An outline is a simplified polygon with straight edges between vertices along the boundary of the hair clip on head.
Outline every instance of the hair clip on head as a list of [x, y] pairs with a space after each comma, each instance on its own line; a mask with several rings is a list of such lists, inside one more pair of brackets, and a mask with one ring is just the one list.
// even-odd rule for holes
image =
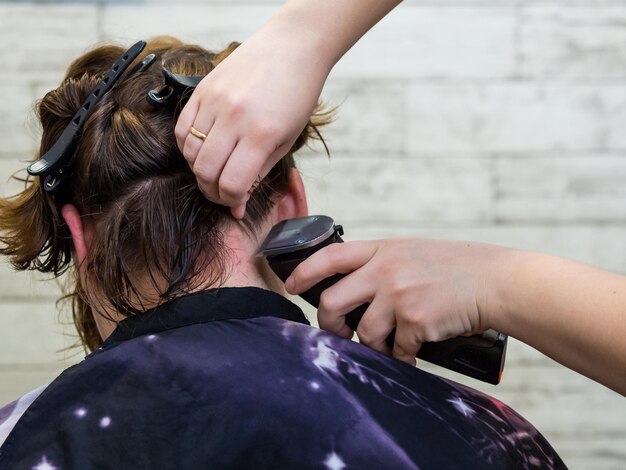
[[147, 98], [151, 104], [159, 106], [172, 106], [183, 105], [189, 98], [196, 87], [205, 76], [187, 76], [176, 74], [163, 67], [162, 72], [164, 76], [164, 84], [161, 88], [149, 91]]
[[[45, 177], [43, 186], [46, 192], [52, 192], [56, 190], [62, 181], [65, 171], [71, 164], [85, 121], [93, 112], [96, 105], [113, 86], [128, 67], [137, 57], [146, 46], [146, 41], [139, 41], [121, 56], [89, 95], [74, 116], [60, 137], [47, 152], [27, 168], [28, 173], [33, 176]], [[140, 65], [139, 69], [149, 67], [154, 59], [147, 63], [148, 56]]]

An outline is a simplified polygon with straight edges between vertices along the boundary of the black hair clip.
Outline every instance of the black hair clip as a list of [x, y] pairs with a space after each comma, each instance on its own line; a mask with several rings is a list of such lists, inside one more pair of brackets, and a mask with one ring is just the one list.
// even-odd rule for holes
[[156, 54], [152, 53], [144, 58], [140, 63], [136, 64], [133, 68], [129, 73], [129, 77], [137, 73], [141, 73], [145, 71], [155, 62], [156, 58]]
[[[84, 123], [93, 112], [97, 103], [113, 86], [127, 68], [136, 58], [146, 46], [146, 41], [139, 41], [124, 53], [115, 63], [98, 84], [78, 110], [58, 140], [45, 154], [27, 168], [28, 173], [33, 176], [45, 176], [44, 185], [45, 192], [55, 191], [61, 182], [64, 172], [71, 163]], [[146, 69], [151, 63], [144, 65]]]
[[176, 74], [163, 67], [162, 71], [164, 76], [165, 83], [161, 88], [149, 91], [147, 98], [150, 103], [154, 105], [161, 106], [183, 105], [189, 98], [196, 87], [205, 76], [187, 76]]

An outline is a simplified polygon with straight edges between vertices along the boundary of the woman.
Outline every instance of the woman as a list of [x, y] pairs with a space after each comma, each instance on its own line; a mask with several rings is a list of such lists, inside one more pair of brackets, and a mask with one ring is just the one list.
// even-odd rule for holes
[[[29, 171], [49, 173], [30, 182], [20, 195], [0, 201], [1, 249], [19, 270], [32, 268], [58, 275], [69, 269], [75, 273], [74, 316], [82, 341], [92, 354], [47, 386], [0, 410], [0, 469], [31, 468], [346, 468], [460, 468], [564, 467], [560, 459], [538, 431], [506, 406], [486, 396], [418, 370], [352, 342], [310, 327], [300, 309], [284, 298], [282, 285], [256, 253], [266, 233], [279, 220], [307, 215], [307, 202], [292, 156], [328, 119], [321, 109], [314, 113], [287, 153], [251, 193], [244, 219], [235, 221], [227, 208], [208, 201], [195, 184], [195, 177], [176, 145], [173, 126], [185, 95], [163, 84], [163, 75], [188, 84], [188, 77], [206, 75], [235, 48], [216, 54], [169, 39], [152, 40], [142, 55], [113, 46], [100, 46], [71, 63], [64, 83], [44, 97], [38, 107], [43, 130], [39, 159]], [[64, 144], [71, 148], [63, 165], [48, 156]], [[59, 138], [73, 125], [82, 126], [74, 141]], [[92, 115], [74, 116], [86, 109]]]
[[[321, 327], [341, 335], [352, 335], [343, 318], [356, 304], [371, 303], [357, 331], [361, 342], [411, 364], [423, 341], [436, 341], [493, 328], [525, 342], [568, 367], [626, 396], [626, 277], [553, 256], [473, 243], [455, 243], [413, 239], [350, 243], [326, 249], [300, 266], [287, 284], [290, 293], [299, 294], [326, 277], [338, 273], [353, 273], [323, 296], [318, 316]], [[244, 46], [201, 83], [181, 115], [176, 130], [179, 146], [194, 169], [200, 187], [210, 200], [230, 206], [235, 218], [244, 215], [249, 189], [257, 174], [264, 176], [280, 157], [280, 150], [291, 144], [306, 120], [332, 67], [361, 36], [400, 2], [396, 0], [371, 0], [321, 1], [289, 0]], [[204, 143], [188, 136], [192, 125], [209, 135]], [[397, 326], [394, 349], [386, 347], [385, 338]], [[257, 60], [268, 47], [275, 52], [270, 60]], [[255, 152], [239, 151], [253, 147]], [[383, 269], [389, 276], [378, 275]]]

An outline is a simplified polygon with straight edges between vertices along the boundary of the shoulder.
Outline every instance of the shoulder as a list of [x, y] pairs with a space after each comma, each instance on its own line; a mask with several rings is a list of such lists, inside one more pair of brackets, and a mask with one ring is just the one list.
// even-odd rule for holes
[[36, 400], [49, 384], [45, 384], [30, 392], [24, 395], [18, 399], [8, 404], [0, 409], [0, 447], [4, 442], [18, 421], [31, 404]]
[[[316, 462], [334, 462], [361, 468], [461, 468], [472, 460], [475, 467], [514, 468], [520, 462], [544, 462], [558, 468], [560, 461], [548, 444], [530, 424], [503, 405], [478, 392], [444, 380], [358, 344], [308, 326], [277, 318], [255, 318], [196, 324], [139, 337], [100, 351], [62, 374], [28, 412], [13, 432], [15, 447], [4, 456], [14, 469], [16, 462], [31, 462], [43, 449], [49, 462], [69, 462], [81, 457], [115, 467], [128, 445], [128, 437], [149, 433], [152, 439], [133, 439], [134, 456], [151, 458], [151, 462], [177, 462], [179, 467], [198, 468], [210, 461], [232, 469], [259, 462], [258, 468], [281, 462], [284, 468], [301, 468]], [[62, 446], [68, 435], [72, 436], [73, 448]], [[89, 457], [80, 453], [80, 449], [91, 448]], [[157, 444], [168, 440], [168, 447]]]

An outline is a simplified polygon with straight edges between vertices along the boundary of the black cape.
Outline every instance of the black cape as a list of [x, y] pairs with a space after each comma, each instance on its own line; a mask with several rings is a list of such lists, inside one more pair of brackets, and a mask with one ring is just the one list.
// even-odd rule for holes
[[311, 327], [299, 307], [275, 293], [255, 288], [224, 288], [189, 295], [123, 321], [103, 346], [78, 364], [66, 370], [29, 406], [0, 449], [0, 469], [119, 469], [308, 468], [345, 469], [564, 468], [562, 461], [540, 433], [518, 414], [493, 398], [420, 370], [358, 344]]

